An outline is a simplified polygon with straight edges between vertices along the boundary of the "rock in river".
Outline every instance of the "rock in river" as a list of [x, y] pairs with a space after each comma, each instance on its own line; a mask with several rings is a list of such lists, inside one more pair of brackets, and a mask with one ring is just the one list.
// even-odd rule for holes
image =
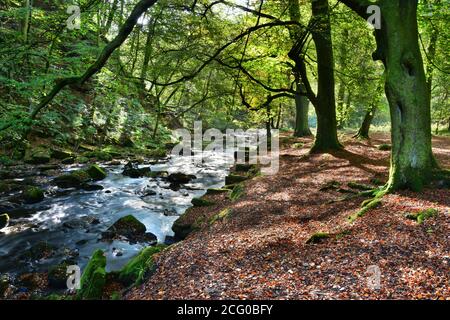
[[128, 215], [123, 217], [118, 220], [110, 227], [106, 231], [102, 233], [102, 240], [111, 240], [125, 238], [132, 242], [148, 242], [152, 244], [156, 244], [157, 238], [154, 234], [145, 232], [147, 231], [145, 225], [138, 220], [132, 215]]
[[151, 171], [150, 167], [139, 168], [138, 163], [128, 162], [124, 167], [124, 169], [122, 173], [125, 177], [126, 176], [133, 178], [138, 178], [146, 176]]

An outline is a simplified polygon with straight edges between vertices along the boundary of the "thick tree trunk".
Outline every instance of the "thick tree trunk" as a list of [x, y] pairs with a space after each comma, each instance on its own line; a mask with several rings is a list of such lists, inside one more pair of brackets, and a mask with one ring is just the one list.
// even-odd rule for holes
[[316, 111], [317, 119], [317, 132], [315, 142], [310, 152], [321, 152], [340, 149], [342, 147], [338, 141], [337, 132], [335, 97], [334, 62], [331, 35], [331, 28], [329, 14], [328, 0], [314, 0], [312, 3], [312, 10], [314, 25], [314, 29], [312, 33], [316, 48], [318, 65], [318, 86]]
[[369, 130], [377, 108], [374, 104], [366, 113], [360, 128], [358, 132], [354, 137], [364, 139], [369, 139]]
[[[298, 93], [295, 95], [296, 117], [295, 128], [294, 132], [294, 136], [299, 137], [312, 135], [310, 130], [308, 121], [309, 105], [309, 100], [306, 94], [306, 89], [304, 84], [302, 83], [298, 65], [305, 62], [300, 58], [300, 55], [296, 55], [293, 60], [296, 66], [292, 69], [295, 75], [296, 92]], [[299, 0], [289, 0], [289, 8], [290, 20], [300, 22], [300, 11]], [[293, 32], [291, 32], [291, 38], [295, 45], [301, 35], [301, 30], [298, 28], [293, 28]]]
[[382, 12], [382, 27], [376, 34], [378, 48], [374, 54], [374, 58], [383, 61], [386, 69], [385, 91], [390, 105], [392, 150], [391, 158], [390, 177], [388, 184], [388, 190], [407, 188], [414, 190], [420, 190], [426, 182], [430, 179], [433, 169], [436, 165], [432, 154], [431, 141], [431, 126], [430, 103], [423, 63], [418, 41], [417, 8], [417, 1], [411, 0], [381, 0], [379, 4]]
[[297, 83], [298, 87], [297, 90], [298, 94], [295, 95], [296, 115], [296, 120], [295, 127], [294, 136], [299, 137], [312, 135], [309, 126], [308, 118], [309, 108], [309, 99], [305, 95], [305, 90], [303, 84]]

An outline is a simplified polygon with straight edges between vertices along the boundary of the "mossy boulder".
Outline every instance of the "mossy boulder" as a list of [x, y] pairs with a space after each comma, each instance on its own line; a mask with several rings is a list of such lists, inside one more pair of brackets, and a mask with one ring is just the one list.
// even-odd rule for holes
[[191, 201], [192, 204], [196, 207], [204, 207], [214, 205], [214, 202], [205, 199], [199, 198], [193, 198]]
[[93, 165], [92, 165], [86, 170], [90, 177], [95, 181], [103, 180], [107, 175], [106, 171], [102, 168], [95, 164]]
[[182, 240], [183, 240], [190, 234], [195, 231], [199, 229], [199, 224], [195, 223], [197, 222], [193, 220], [193, 219], [190, 208], [184, 213], [176, 220], [175, 221], [172, 226], [172, 229], [175, 235], [174, 236], [175, 241]]
[[83, 273], [80, 280], [80, 289], [77, 294], [78, 299], [88, 299], [92, 300], [101, 299], [106, 280], [106, 258], [102, 250], [99, 249], [94, 252]]
[[9, 222], [9, 215], [5, 213], [4, 214], [0, 214], [0, 230], [8, 226]]
[[50, 150], [49, 149], [44, 147], [45, 146], [40, 146], [35, 148], [29, 149], [26, 150], [24, 158], [24, 162], [30, 164], [44, 164], [49, 162], [51, 158]]
[[140, 253], [130, 260], [120, 271], [118, 275], [118, 279], [126, 285], [130, 285], [134, 283], [136, 285], [142, 283], [143, 279], [148, 275], [154, 270], [154, 261], [153, 256], [163, 250], [168, 246], [162, 244], [143, 249]]
[[91, 177], [86, 170], [77, 170], [60, 176], [55, 178], [53, 181], [58, 187], [63, 188], [79, 188], [84, 184], [85, 184], [93, 179]]
[[102, 234], [102, 238], [105, 240], [110, 240], [119, 239], [124, 237], [132, 242], [147, 242], [153, 244], [157, 243], [157, 238], [154, 234], [145, 232], [147, 231], [145, 225], [142, 223], [132, 215], [128, 215], [119, 219]]
[[240, 183], [248, 179], [248, 177], [246, 176], [239, 175], [233, 174], [229, 174], [225, 179], [225, 184], [228, 185], [232, 185], [238, 183]]
[[55, 159], [59, 159], [60, 160], [68, 158], [72, 156], [72, 152], [71, 151], [58, 148], [51, 148], [50, 151], [51, 157]]
[[105, 161], [111, 161], [113, 158], [111, 154], [107, 152], [98, 150], [96, 151], [90, 151], [83, 153], [83, 156], [89, 158], [94, 158], [98, 160]]
[[75, 162], [79, 163], [80, 164], [84, 164], [89, 162], [89, 158], [83, 156], [79, 156], [75, 158]]
[[22, 196], [25, 202], [30, 204], [37, 203], [43, 200], [44, 198], [44, 194], [43, 190], [38, 187], [33, 186], [29, 186], [24, 189]]

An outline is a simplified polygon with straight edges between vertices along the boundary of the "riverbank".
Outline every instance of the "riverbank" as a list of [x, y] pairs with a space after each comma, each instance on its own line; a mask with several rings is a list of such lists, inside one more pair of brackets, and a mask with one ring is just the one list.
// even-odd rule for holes
[[[347, 149], [333, 154], [309, 155], [308, 151], [312, 143], [310, 138], [283, 138], [280, 159], [280, 171], [274, 176], [261, 176], [242, 182], [243, 190], [239, 198], [232, 200], [227, 192], [204, 196], [212, 205], [192, 208], [183, 219], [195, 223], [195, 227], [185, 240], [171, 246], [154, 257], [153, 275], [142, 284], [126, 293], [125, 299], [379, 299], [448, 299], [450, 295], [448, 267], [450, 262], [448, 236], [450, 229], [450, 191], [448, 187], [427, 189], [420, 193], [405, 191], [385, 196], [379, 205], [351, 223], [348, 218], [360, 209], [365, 198], [357, 195], [361, 188], [383, 184], [387, 178], [389, 158], [389, 139], [386, 134], [375, 134], [370, 142], [341, 137]], [[434, 137], [433, 142], [435, 156], [443, 168], [450, 168], [450, 138]], [[437, 212], [424, 221], [410, 218], [426, 209], [433, 209]], [[374, 270], [380, 270], [380, 286], [367, 286]]]

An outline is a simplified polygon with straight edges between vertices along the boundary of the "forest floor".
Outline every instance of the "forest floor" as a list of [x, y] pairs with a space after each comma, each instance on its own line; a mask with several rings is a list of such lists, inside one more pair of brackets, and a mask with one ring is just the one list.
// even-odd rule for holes
[[[450, 299], [449, 271], [450, 267], [450, 189], [427, 189], [420, 193], [406, 191], [388, 195], [382, 199], [382, 204], [351, 223], [346, 218], [360, 209], [364, 197], [351, 197], [343, 201], [348, 182], [371, 184], [376, 179], [386, 182], [390, 151], [379, 151], [376, 146], [390, 142], [387, 134], [375, 133], [369, 143], [341, 136], [346, 149], [332, 154], [308, 155], [312, 142], [311, 138], [288, 139], [288, 143], [282, 143], [279, 174], [271, 176], [259, 176], [245, 182], [245, 195], [233, 202], [223, 194], [205, 196], [216, 202], [214, 206], [194, 208], [188, 212], [194, 217], [210, 217], [225, 208], [232, 209], [231, 217], [206, 226], [156, 256], [156, 270], [146, 283], [129, 291], [125, 298], [132, 299]], [[450, 137], [434, 137], [433, 142], [434, 152], [442, 167], [450, 168]], [[406, 213], [412, 213], [429, 208], [438, 209], [438, 215], [420, 224], [405, 217]], [[368, 286], [372, 266], [380, 269], [380, 288]], [[317, 243], [305, 243], [316, 232], [327, 232], [331, 236]], [[319, 190], [332, 181], [339, 181], [342, 190], [334, 188]], [[295, 142], [303, 142], [301, 149]]]

